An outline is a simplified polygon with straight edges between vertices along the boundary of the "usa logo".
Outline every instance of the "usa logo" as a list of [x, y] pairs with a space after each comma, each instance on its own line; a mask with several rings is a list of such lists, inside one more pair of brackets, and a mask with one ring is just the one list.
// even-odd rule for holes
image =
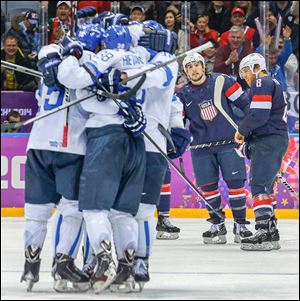
[[199, 105], [200, 111], [200, 115], [203, 120], [211, 121], [216, 117], [218, 113], [216, 108], [215, 107], [212, 102], [212, 100], [206, 100], [202, 102]]

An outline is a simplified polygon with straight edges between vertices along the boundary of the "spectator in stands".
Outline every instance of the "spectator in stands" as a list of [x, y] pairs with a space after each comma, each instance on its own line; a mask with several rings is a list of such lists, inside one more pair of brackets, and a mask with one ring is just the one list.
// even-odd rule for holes
[[34, 67], [37, 58], [37, 54], [39, 50], [39, 36], [37, 30], [38, 23], [39, 19], [37, 12], [33, 10], [29, 10], [22, 14], [18, 15], [12, 18], [11, 24], [12, 26], [8, 31], [7, 35], [16, 37], [20, 48], [26, 57], [33, 62], [32, 67]]
[[[285, 65], [284, 66], [285, 75], [287, 87], [287, 92], [293, 92], [297, 91], [296, 82], [296, 78], [298, 78], [297, 72], [299, 65], [298, 60], [295, 54], [293, 53], [291, 53]], [[284, 38], [282, 35], [279, 39], [279, 41], [278, 48], [281, 52], [284, 47], [284, 42], [285, 44]]]
[[206, 67], [205, 71], [206, 69], [207, 74], [212, 74], [213, 72], [215, 62], [215, 58], [216, 52], [219, 46], [218, 43], [219, 42], [214, 41], [216, 40], [210, 39], [206, 42], [210, 41], [211, 43], [212, 41], [213, 47], [207, 49], [202, 52], [203, 55], [205, 59]]
[[[7, 69], [1, 66], [1, 90], [17, 90], [32, 91], [36, 90], [37, 86], [37, 82], [35, 78], [31, 76], [22, 73]], [[2, 60], [29, 68], [31, 68], [31, 64], [25, 57], [22, 51], [18, 46], [18, 43], [16, 37], [7, 35], [4, 39], [3, 42], [4, 47], [1, 50], [1, 60]]]
[[[245, 15], [244, 11], [240, 8], [234, 8], [231, 12], [231, 18], [230, 20], [232, 25], [235, 26], [243, 27], [244, 31], [243, 35], [245, 39], [245, 43], [247, 43], [251, 46], [252, 46], [253, 38], [254, 32], [255, 34], [255, 29], [249, 27], [244, 25], [245, 21]], [[225, 31], [221, 36], [220, 41], [220, 46], [223, 46], [229, 43], [229, 38], [228, 40], [229, 35], [229, 31]]]
[[290, 13], [290, 11], [292, 4], [293, 1], [272, 1], [271, 6], [272, 7], [274, 11], [276, 16], [281, 15], [281, 16], [283, 19], [284, 20]]
[[167, 11], [164, 18], [164, 24], [167, 29], [176, 33], [178, 37], [178, 44], [176, 54], [179, 54], [185, 51], [186, 47], [186, 37], [184, 31], [179, 28], [179, 25], [177, 21], [176, 22], [176, 17], [175, 13], [171, 10], [169, 11]]
[[213, 39], [211, 40], [217, 41], [218, 37], [218, 33], [215, 29], [210, 29], [208, 25], [209, 21], [209, 17], [207, 15], [203, 15], [198, 17], [195, 27], [192, 31], [190, 37], [190, 47], [193, 48], [202, 45], [206, 43], [208, 39]]
[[57, 43], [61, 37], [63, 32], [67, 35], [70, 31], [71, 27], [71, 1], [57, 1], [56, 17], [52, 18], [49, 19], [49, 33], [48, 42], [49, 44], [53, 43]]
[[[287, 17], [285, 21], [286, 21], [285, 24], [292, 28], [292, 34], [291, 38], [293, 47], [293, 52], [297, 57], [298, 61], [299, 59], [299, 1], [293, 1], [293, 3], [291, 7], [291, 15]], [[292, 22], [289, 22], [289, 21], [292, 15]]]
[[[20, 112], [14, 111], [10, 111], [6, 117], [3, 123], [4, 124], [10, 123], [14, 123], [21, 122], [21, 117], [19, 113]], [[10, 129], [3, 131], [6, 133], [13, 133], [18, 132], [22, 132], [24, 131], [20, 128], [16, 129]]]
[[239, 65], [241, 60], [246, 56], [252, 52], [251, 47], [244, 42], [244, 28], [237, 26], [232, 26], [229, 32], [228, 40], [229, 38], [229, 44], [224, 45], [219, 47], [216, 52], [215, 63], [214, 68], [214, 72], [218, 72], [226, 74], [232, 76], [236, 77], [243, 87], [246, 87], [245, 83], [240, 80], [238, 72]]
[[255, 22], [254, 20], [255, 18], [260, 16], [260, 13], [259, 8], [254, 6], [252, 2], [254, 1], [236, 1], [236, 6], [239, 8], [243, 9], [243, 10], [245, 13], [245, 25], [247, 25], [252, 28], [256, 28]]
[[145, 11], [143, 7], [141, 6], [134, 6], [131, 10], [129, 18], [130, 18], [130, 20], [139, 22], [143, 22], [145, 19]]
[[[281, 51], [277, 48], [275, 48], [273, 44], [270, 45], [269, 50], [268, 58], [269, 66], [269, 70], [270, 76], [271, 76], [277, 80], [280, 84], [283, 90], [283, 91], [287, 91], [287, 85], [285, 75], [285, 71], [284, 67], [288, 59], [292, 52], [292, 46], [291, 39], [290, 37], [292, 32], [290, 27], [286, 26], [282, 29], [282, 33], [284, 38], [284, 43], [283, 47]], [[259, 46], [256, 50], [257, 53], [261, 53], [261, 49]], [[266, 42], [267, 44], [267, 39]]]
[[[157, 15], [156, 8], [154, 1], [121, 1], [120, 4], [120, 12], [130, 17], [133, 10], [135, 13], [132, 20], [141, 19], [146, 20], [155, 20], [157, 19]], [[134, 11], [136, 10], [133, 9], [139, 6], [139, 10]]]
[[96, 8], [97, 9], [97, 13], [100, 13], [106, 11], [110, 11], [111, 9], [111, 2], [113, 1], [78, 1], [77, 8], [79, 10], [83, 9], [84, 8], [89, 7], [91, 6]]
[[211, 2], [206, 12], [206, 13], [209, 17], [209, 26], [210, 28], [215, 30], [220, 34], [230, 29], [230, 10], [226, 7], [224, 5], [224, 1], [211, 1]]
[[6, 28], [5, 19], [6, 21], [5, 15], [2, 10], [1, 8], [1, 38], [2, 36], [5, 32]]

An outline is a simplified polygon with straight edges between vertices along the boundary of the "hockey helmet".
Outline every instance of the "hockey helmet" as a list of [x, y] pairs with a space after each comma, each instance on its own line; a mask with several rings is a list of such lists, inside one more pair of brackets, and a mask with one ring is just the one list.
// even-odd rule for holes
[[194, 54], [187, 55], [184, 59], [182, 65], [183, 63], [183, 68], [186, 74], [187, 74], [187, 66], [189, 63], [196, 62], [201, 62], [204, 70], [205, 66], [205, 60], [203, 56], [201, 54], [197, 53], [192, 53]]
[[99, 44], [101, 43], [102, 37], [104, 31], [99, 24], [87, 24], [77, 30], [76, 35], [77, 40], [83, 44], [83, 47], [87, 50], [94, 52]]
[[[246, 67], [250, 67], [249, 68], [253, 74], [257, 76], [259, 72], [264, 71], [262, 70], [267, 70], [266, 65], [265, 59], [261, 54], [255, 53], [251, 53], [242, 59], [239, 66], [239, 74], [242, 79], [243, 79], [243, 76], [242, 69]], [[254, 72], [254, 68], [257, 64], [259, 66], [259, 70], [256, 72]]]
[[115, 26], [111, 26], [104, 32], [103, 36], [103, 40], [102, 40], [104, 48], [109, 49], [120, 49], [129, 50], [130, 47], [132, 42], [132, 38], [129, 31], [127, 27], [119, 25], [113, 25]]

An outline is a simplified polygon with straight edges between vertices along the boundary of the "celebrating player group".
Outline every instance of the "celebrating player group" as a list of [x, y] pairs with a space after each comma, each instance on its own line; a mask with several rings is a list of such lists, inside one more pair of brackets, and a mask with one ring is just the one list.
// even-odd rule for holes
[[[40, 116], [69, 102], [68, 108], [34, 122], [28, 145], [25, 175], [25, 228], [24, 232], [25, 266], [21, 279], [30, 291], [39, 279], [41, 260], [40, 256], [47, 233], [47, 223], [55, 207], [55, 213], [52, 217], [53, 256], [52, 273], [55, 292], [83, 292], [92, 288], [97, 295], [106, 289], [116, 292], [142, 291], [144, 284], [149, 281], [149, 261], [156, 232], [155, 211], [160, 202], [162, 186], [166, 189], [169, 176], [168, 165], [172, 159], [181, 157], [189, 145], [197, 185], [208, 209], [210, 229], [202, 234], [205, 244], [225, 244], [227, 233], [218, 185], [220, 169], [228, 187], [229, 201], [234, 218], [233, 239], [245, 251], [267, 251], [280, 249], [275, 209], [276, 205], [273, 189], [280, 166], [288, 145], [286, 112], [287, 106], [281, 87], [277, 81], [268, 76], [264, 57], [255, 53], [248, 55], [241, 61], [239, 69], [241, 79], [245, 80], [249, 87], [246, 93], [236, 80], [224, 74], [207, 74], [203, 56], [196, 51], [187, 53], [181, 66], [175, 61], [176, 36], [156, 21], [130, 22], [125, 15], [105, 12], [98, 16], [96, 22], [80, 25], [74, 38], [63, 36], [58, 43], [44, 46], [38, 54], [38, 66], [43, 76], [36, 94]], [[256, 233], [252, 233], [247, 227], [245, 183], [246, 179], [245, 156], [251, 160], [251, 173], [250, 184], [254, 205]], [[160, 238], [177, 239], [179, 229], [163, 221], [163, 216], [157, 228]], [[183, 68], [188, 82], [175, 93], [178, 70]], [[83, 268], [76, 267], [75, 261], [83, 244]], [[234, 139], [234, 143], [220, 145], [216, 142]], [[86, 99], [73, 105], [74, 101], [81, 98]], [[203, 143], [212, 146], [202, 148]]]

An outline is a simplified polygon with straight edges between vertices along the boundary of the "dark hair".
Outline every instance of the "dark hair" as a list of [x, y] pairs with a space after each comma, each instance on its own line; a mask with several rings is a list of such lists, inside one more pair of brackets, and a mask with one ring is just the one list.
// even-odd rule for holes
[[217, 49], [219, 47], [219, 43], [215, 40], [210, 38], [211, 39], [209, 39], [205, 42], [210, 42], [214, 45], [212, 46]]
[[10, 117], [19, 118], [21, 118], [21, 116], [18, 111], [10, 111], [7, 115], [5, 119], [7, 121], [9, 121]]
[[175, 22], [174, 25], [173, 31], [178, 34], [179, 28], [180, 30], [179, 25], [176, 19], [176, 15], [173, 10], [170, 10], [170, 9], [166, 11], [163, 18], [164, 22], [164, 26], [165, 24], [165, 18], [168, 13], [171, 13], [174, 17]]
[[15, 39], [18, 44], [18, 41], [16, 37], [12, 35], [4, 35], [3, 39], [2, 40], [3, 44], [5, 44], [6, 40], [9, 39]]

